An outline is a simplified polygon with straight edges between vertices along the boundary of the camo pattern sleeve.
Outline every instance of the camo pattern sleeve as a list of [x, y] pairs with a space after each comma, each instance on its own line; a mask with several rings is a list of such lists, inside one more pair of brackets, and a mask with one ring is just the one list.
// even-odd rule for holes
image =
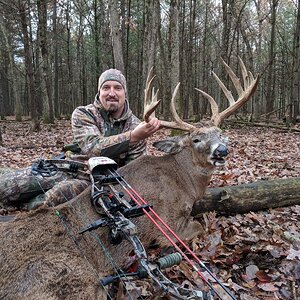
[[81, 152], [89, 157], [98, 156], [106, 156], [115, 159], [119, 165], [123, 165], [146, 153], [146, 142], [144, 141], [131, 145], [130, 140], [131, 131], [140, 123], [140, 120], [134, 116], [128, 107], [126, 114], [119, 120], [110, 120], [105, 114], [101, 113], [101, 109], [93, 104], [76, 108], [72, 115], [72, 127], [74, 139], [81, 149]]

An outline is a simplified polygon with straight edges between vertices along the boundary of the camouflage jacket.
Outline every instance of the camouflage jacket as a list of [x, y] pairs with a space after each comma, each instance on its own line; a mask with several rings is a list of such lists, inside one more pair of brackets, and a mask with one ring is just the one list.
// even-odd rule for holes
[[126, 164], [132, 160], [146, 153], [146, 142], [144, 141], [134, 144], [130, 144], [130, 138], [131, 132], [141, 121], [134, 115], [130, 109], [127, 100], [125, 103], [125, 109], [121, 118], [117, 120], [113, 119], [103, 108], [99, 100], [97, 94], [94, 103], [86, 106], [77, 107], [72, 114], [72, 127], [74, 139], [74, 142], [78, 144], [81, 149], [81, 154], [86, 155], [89, 157], [98, 156], [105, 156], [113, 159], [121, 166]]

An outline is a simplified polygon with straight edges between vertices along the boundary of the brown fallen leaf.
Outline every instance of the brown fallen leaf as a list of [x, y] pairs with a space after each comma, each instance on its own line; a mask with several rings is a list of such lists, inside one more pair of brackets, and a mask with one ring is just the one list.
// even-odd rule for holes
[[269, 276], [268, 275], [264, 270], [260, 270], [256, 272], [255, 275], [261, 283], [262, 282], [271, 282], [272, 278]]
[[278, 287], [277, 287], [272, 283], [259, 283], [257, 286], [264, 291], [270, 292], [274, 292], [278, 291]]

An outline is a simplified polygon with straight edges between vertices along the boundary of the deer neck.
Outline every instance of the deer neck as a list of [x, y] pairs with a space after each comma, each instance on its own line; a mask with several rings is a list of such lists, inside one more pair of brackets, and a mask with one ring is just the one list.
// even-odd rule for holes
[[195, 159], [195, 155], [193, 155], [192, 150], [186, 148], [181, 151], [173, 156], [174, 159], [179, 166], [182, 171], [189, 182], [192, 183], [194, 189], [198, 197], [202, 197], [206, 189], [210, 182], [214, 169], [215, 168], [211, 167], [204, 166], [199, 164], [199, 160]]

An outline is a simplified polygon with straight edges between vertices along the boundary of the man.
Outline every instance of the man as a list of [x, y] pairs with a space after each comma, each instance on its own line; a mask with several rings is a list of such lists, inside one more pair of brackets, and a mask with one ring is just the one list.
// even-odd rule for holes
[[115, 160], [119, 166], [123, 166], [132, 160], [144, 154], [146, 149], [145, 139], [150, 136], [159, 129], [160, 121], [155, 118], [151, 119], [149, 123], [141, 122], [130, 110], [127, 98], [127, 87], [125, 78], [119, 70], [113, 69], [109, 69], [100, 75], [98, 85], [98, 91], [93, 104], [76, 108], [72, 115], [72, 125], [74, 140], [81, 149], [81, 153], [89, 157], [98, 156], [106, 156]]
[[[78, 144], [77, 151], [79, 155], [75, 155], [70, 151], [66, 151], [66, 157], [74, 159], [79, 156], [82, 159], [87, 159], [94, 156], [106, 156], [115, 160], [119, 166], [123, 166], [132, 160], [144, 154], [146, 150], [146, 146], [145, 139], [158, 130], [160, 123], [158, 119], [154, 118], [149, 121], [149, 123], [141, 122], [133, 114], [129, 107], [127, 96], [127, 87], [125, 78], [121, 72], [115, 69], [109, 69], [101, 74], [99, 78], [98, 89], [94, 103], [86, 106], [81, 106], [75, 109], [72, 115], [72, 126], [74, 138], [74, 142]], [[25, 208], [35, 208], [44, 203], [51, 205], [56, 205], [71, 199], [84, 190], [90, 183], [82, 178], [64, 172], [58, 171], [55, 175], [47, 177], [40, 175], [32, 174], [31, 167], [25, 169], [16, 171], [5, 175], [0, 181], [0, 188], [3, 192], [0, 196], [0, 208], [7, 206], [25, 202], [38, 194], [38, 196], [25, 205]]]

